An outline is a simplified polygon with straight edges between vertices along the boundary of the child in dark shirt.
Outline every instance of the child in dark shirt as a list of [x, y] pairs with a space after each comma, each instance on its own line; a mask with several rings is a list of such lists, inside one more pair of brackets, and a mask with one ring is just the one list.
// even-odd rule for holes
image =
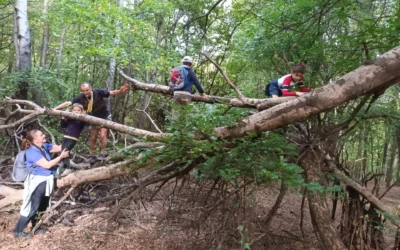
[[[63, 116], [61, 122], [61, 127], [66, 129], [62, 141], [62, 150], [67, 149], [65, 150], [70, 151], [76, 144], [80, 135], [86, 124], [86, 123], [81, 121], [70, 119], [66, 119]], [[70, 171], [63, 171], [66, 169], [70, 169], [70, 162], [69, 158], [64, 158], [61, 163], [58, 169], [56, 174], [56, 178], [67, 175]], [[78, 103], [74, 103], [72, 107], [72, 113], [81, 114], [83, 111], [83, 106]]]

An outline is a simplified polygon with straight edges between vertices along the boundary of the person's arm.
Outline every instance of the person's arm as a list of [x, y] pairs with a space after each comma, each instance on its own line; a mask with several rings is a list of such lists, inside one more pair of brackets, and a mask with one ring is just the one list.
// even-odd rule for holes
[[46, 147], [46, 150], [51, 153], [56, 153], [60, 152], [62, 148], [61, 145], [51, 144], [46, 144], [48, 143], [44, 144], [44, 147]]
[[66, 117], [62, 117], [61, 122], [60, 121], [61, 128], [66, 128], [68, 125], [68, 120], [64, 118]]
[[56, 110], [61, 110], [68, 107], [72, 105], [72, 102], [68, 101], [69, 102], [65, 102], [59, 105], [54, 108]]
[[313, 90], [311, 88], [307, 88], [304, 84], [300, 84], [302, 85], [299, 85], [299, 90], [302, 92], [310, 92]]
[[123, 94], [129, 89], [129, 85], [128, 84], [124, 84], [119, 90], [115, 90], [109, 91], [109, 94], [112, 95], [119, 95]]
[[290, 85], [292, 81], [292, 80], [291, 76], [286, 76], [288, 77], [285, 77], [282, 83], [281, 92], [282, 90], [282, 96], [286, 96], [284, 97], [291, 96], [296, 96], [296, 92], [294, 92], [290, 91]]
[[42, 168], [49, 169], [53, 167], [58, 164], [61, 160], [61, 159], [65, 158], [69, 156], [69, 151], [66, 151], [64, 149], [60, 155], [54, 159], [49, 161], [43, 157], [34, 163]]
[[194, 71], [193, 70], [189, 70], [189, 74], [188, 75], [199, 92], [201, 96], [204, 96], [204, 91]]

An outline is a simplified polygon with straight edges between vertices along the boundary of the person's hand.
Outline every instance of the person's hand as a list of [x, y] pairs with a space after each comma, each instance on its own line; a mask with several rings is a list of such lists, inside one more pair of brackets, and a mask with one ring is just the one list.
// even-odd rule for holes
[[306, 94], [305, 92], [296, 92], [296, 96], [302, 96]]
[[62, 116], [62, 119], [65, 120], [65, 118], [66, 117]]
[[69, 156], [69, 151], [65, 151], [67, 150], [65, 148], [61, 153], [60, 155], [61, 159], [66, 158]]
[[129, 85], [127, 84], [123, 84], [125, 85], [121, 86], [120, 90], [123, 94], [124, 93], [129, 89]]

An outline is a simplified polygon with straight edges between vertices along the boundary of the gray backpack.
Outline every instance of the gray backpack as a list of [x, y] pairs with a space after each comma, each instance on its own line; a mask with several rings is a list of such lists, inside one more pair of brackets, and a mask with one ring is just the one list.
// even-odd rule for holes
[[13, 168], [12, 177], [13, 180], [19, 182], [24, 182], [27, 177], [32, 171], [33, 167], [32, 169], [28, 169], [26, 165], [26, 155], [25, 157], [26, 150], [22, 150], [16, 155], [14, 164]]

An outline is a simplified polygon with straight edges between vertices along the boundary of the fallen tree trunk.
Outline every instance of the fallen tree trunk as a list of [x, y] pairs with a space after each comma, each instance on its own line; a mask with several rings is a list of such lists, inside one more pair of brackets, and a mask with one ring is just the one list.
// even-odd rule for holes
[[268, 131], [301, 121], [311, 116], [334, 108], [367, 93], [375, 93], [380, 92], [400, 81], [400, 45], [379, 57], [367, 65], [363, 65], [334, 82], [317, 89], [306, 95], [273, 107], [245, 118], [233, 126], [228, 126], [216, 128], [214, 134], [220, 138], [240, 137], [249, 132], [261, 132]]
[[359, 184], [355, 181], [336, 168], [335, 167], [334, 172], [339, 178], [342, 181], [349, 187], [355, 190], [367, 200], [376, 207], [380, 211], [385, 213], [385, 217], [389, 219], [393, 224], [400, 228], [400, 219], [396, 214], [395, 210], [386, 205], [382, 202], [366, 188]]
[[170, 135], [166, 133], [157, 133], [128, 126], [114, 122], [88, 115], [80, 114], [58, 110], [41, 108], [41, 107], [30, 101], [9, 99], [1, 100], [0, 104], [11, 105], [17, 105], [15, 104], [26, 105], [31, 107], [35, 110], [20, 110], [24, 113], [31, 113], [19, 120], [11, 124], [4, 125], [0, 125], [0, 130], [3, 129], [12, 128], [29, 120], [34, 118], [39, 115], [46, 115], [63, 116], [71, 119], [78, 120], [86, 122], [90, 124], [98, 125], [102, 125], [104, 127], [118, 131], [122, 133], [131, 135], [139, 137], [144, 137], [150, 140], [156, 140], [163, 141], [164, 138]]
[[281, 104], [290, 100], [293, 100], [297, 98], [298, 97], [289, 96], [291, 97], [270, 98], [265, 101], [264, 101], [257, 105], [257, 109], [260, 111], [270, 108], [277, 105]]
[[[70, 174], [63, 178], [57, 180], [57, 187], [73, 186], [73, 187], [83, 183], [95, 181], [100, 181], [109, 179], [124, 175], [132, 171], [134, 171], [147, 166], [147, 165], [130, 166], [128, 165], [130, 164], [138, 160], [140, 156], [130, 159], [108, 166], [85, 170], [81, 170]], [[0, 209], [7, 206], [11, 204], [22, 200], [23, 194], [23, 189], [14, 189], [0, 184], [0, 195], [6, 197], [0, 200]]]
[[[237, 98], [231, 98], [215, 96], [208, 95], [206, 96], [192, 95], [192, 101], [197, 102], [202, 102], [206, 103], [215, 104], [219, 103], [224, 104], [235, 107], [248, 108], [257, 108], [257, 105], [263, 103], [267, 102], [271, 99], [261, 99], [242, 97], [241, 99]], [[141, 90], [146, 91], [168, 95], [173, 95], [170, 91], [168, 86], [156, 84], [143, 83], [126, 75], [121, 69], [119, 72], [122, 77], [129, 82], [130, 82], [135, 90]]]

